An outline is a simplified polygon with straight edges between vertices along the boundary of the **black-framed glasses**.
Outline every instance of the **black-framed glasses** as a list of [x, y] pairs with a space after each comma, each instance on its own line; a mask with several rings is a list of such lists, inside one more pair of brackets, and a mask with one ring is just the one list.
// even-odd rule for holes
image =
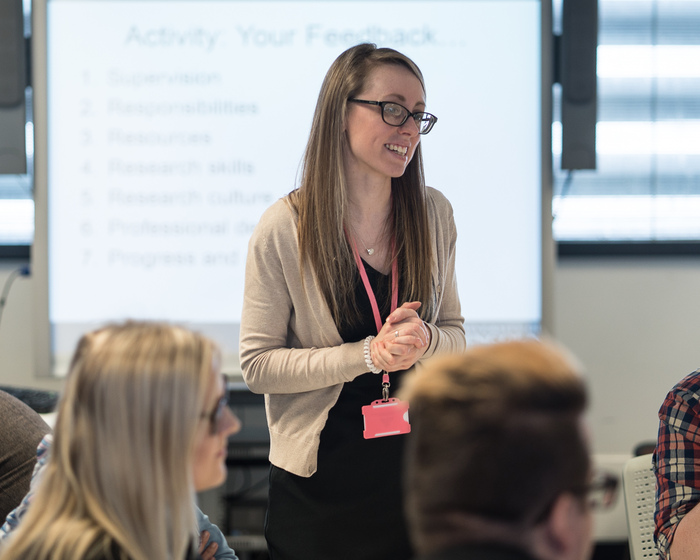
[[228, 393], [226, 392], [219, 400], [211, 412], [207, 413], [206, 412], [201, 415], [201, 419], [208, 419], [210, 426], [210, 435], [214, 435], [221, 431], [226, 408], [227, 409], [229, 404]]
[[[619, 479], [615, 474], [600, 470], [595, 470], [589, 483], [582, 487], [577, 487], [566, 490], [577, 496], [591, 509], [597, 511], [601, 511], [609, 508], [615, 503], [619, 484]], [[547, 503], [546, 507], [541, 512], [535, 519], [535, 523], [538, 524], [548, 517], [556, 499], [556, 497]], [[560, 492], [557, 497], [562, 493]]]
[[587, 503], [593, 510], [603, 510], [612, 506], [616, 500], [619, 483], [619, 478], [615, 475], [611, 473], [603, 471], [596, 471], [592, 479], [586, 487], [585, 492]]
[[437, 121], [437, 117], [427, 112], [411, 112], [405, 107], [399, 103], [387, 101], [374, 101], [351, 98], [347, 101], [377, 106], [381, 107], [381, 115], [384, 122], [391, 126], [400, 127], [412, 117], [418, 129], [419, 134], [424, 135], [429, 133]]

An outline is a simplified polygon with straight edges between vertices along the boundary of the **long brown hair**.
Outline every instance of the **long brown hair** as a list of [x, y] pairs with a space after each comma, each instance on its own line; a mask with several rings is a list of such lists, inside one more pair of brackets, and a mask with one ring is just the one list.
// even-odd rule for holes
[[[422, 73], [413, 61], [398, 51], [366, 43], [347, 49], [333, 63], [327, 73], [321, 88], [304, 157], [300, 186], [288, 198], [298, 214], [298, 233], [301, 266], [308, 261], [311, 266], [337, 325], [359, 315], [353, 299], [347, 296], [355, 292], [356, 266], [344, 230], [347, 221], [348, 195], [343, 165], [343, 155], [346, 142], [345, 127], [348, 100], [361, 92], [371, 71], [382, 65], [399, 65], [411, 71], [425, 88]], [[432, 263], [432, 237], [428, 224], [425, 183], [420, 142], [403, 175], [392, 179], [392, 218], [389, 233], [395, 235], [399, 277], [399, 304], [408, 301], [421, 301], [420, 317], [429, 318], [434, 306], [431, 281]]]

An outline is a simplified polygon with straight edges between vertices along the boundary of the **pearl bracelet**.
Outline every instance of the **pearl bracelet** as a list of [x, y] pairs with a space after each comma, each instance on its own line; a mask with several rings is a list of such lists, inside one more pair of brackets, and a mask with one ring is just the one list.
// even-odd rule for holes
[[366, 365], [370, 372], [377, 374], [381, 373], [383, 371], [376, 367], [371, 357], [370, 342], [376, 337], [372, 336], [368, 336], [364, 342], [364, 356]]

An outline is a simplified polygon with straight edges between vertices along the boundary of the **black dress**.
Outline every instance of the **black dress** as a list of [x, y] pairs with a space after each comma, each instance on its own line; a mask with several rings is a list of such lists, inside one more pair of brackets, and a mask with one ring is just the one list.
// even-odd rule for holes
[[[269, 501], [265, 530], [271, 560], [407, 560], [413, 556], [404, 519], [401, 485], [401, 463], [405, 436], [401, 435], [364, 440], [362, 407], [382, 397], [381, 386], [382, 376], [368, 372], [345, 384], [321, 434], [317, 472], [309, 478], [296, 476], [275, 466], [271, 466]], [[367, 294], [358, 275], [358, 283], [354, 294], [362, 317], [362, 325], [341, 325], [340, 334], [345, 342], [358, 341], [376, 333], [376, 326]], [[379, 305], [382, 321], [389, 315], [391, 277], [378, 272], [365, 263], [365, 268]], [[404, 372], [390, 373], [390, 396], [394, 395]]]

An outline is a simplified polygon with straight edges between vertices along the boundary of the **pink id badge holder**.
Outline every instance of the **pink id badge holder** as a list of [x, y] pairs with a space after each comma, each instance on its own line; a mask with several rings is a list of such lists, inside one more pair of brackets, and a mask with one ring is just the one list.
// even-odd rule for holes
[[385, 371], [383, 375], [382, 390], [383, 398], [373, 401], [370, 405], [362, 406], [362, 412], [364, 420], [364, 428], [363, 435], [365, 439], [370, 439], [408, 433], [411, 431], [409, 420], [408, 411], [409, 407], [408, 403], [395, 398], [389, 398], [389, 376]]

